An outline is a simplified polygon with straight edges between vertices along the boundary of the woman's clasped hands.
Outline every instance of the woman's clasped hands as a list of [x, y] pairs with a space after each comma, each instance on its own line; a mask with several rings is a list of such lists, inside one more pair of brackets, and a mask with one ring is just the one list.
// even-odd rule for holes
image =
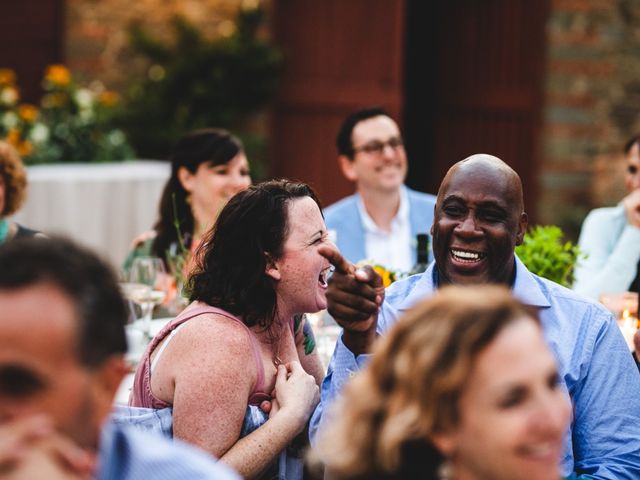
[[284, 414], [286, 418], [290, 419], [296, 424], [298, 432], [304, 430], [308, 420], [319, 401], [319, 389], [313, 376], [308, 374], [296, 360], [285, 364], [278, 365], [276, 380], [271, 402], [263, 402], [260, 408], [269, 413], [270, 418]]

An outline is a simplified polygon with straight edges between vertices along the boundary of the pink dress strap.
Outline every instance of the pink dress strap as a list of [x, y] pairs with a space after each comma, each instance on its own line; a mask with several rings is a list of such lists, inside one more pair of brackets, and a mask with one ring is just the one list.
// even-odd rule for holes
[[200, 315], [210, 313], [221, 315], [237, 322], [245, 329], [249, 338], [257, 369], [257, 380], [253, 390], [248, 400], [248, 405], [258, 405], [265, 400], [270, 400], [270, 396], [263, 392], [264, 382], [264, 366], [257, 341], [249, 329], [241, 319], [219, 308], [207, 305], [203, 305], [184, 311], [162, 328], [158, 334], [154, 337], [146, 349], [136, 371], [133, 387], [129, 401], [129, 406], [152, 408], [165, 408], [171, 405], [155, 397], [151, 391], [151, 364], [150, 360], [151, 354], [160, 343], [176, 328], [187, 321]]

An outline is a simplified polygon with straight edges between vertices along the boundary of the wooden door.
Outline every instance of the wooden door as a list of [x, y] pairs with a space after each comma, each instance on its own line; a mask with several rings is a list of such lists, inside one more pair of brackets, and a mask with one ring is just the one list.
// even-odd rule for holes
[[538, 142], [543, 100], [545, 24], [549, 9], [548, 0], [455, 0], [440, 2], [425, 2], [421, 0], [410, 0], [408, 6], [407, 75], [405, 133], [411, 165], [409, 183], [420, 190], [435, 191], [447, 169], [455, 162], [475, 153], [492, 153], [508, 163], [520, 174], [524, 184], [526, 209], [534, 217], [538, 155]]
[[402, 116], [403, 90], [405, 1], [399, 0], [275, 0], [274, 5], [274, 31], [278, 42], [285, 54], [285, 72], [272, 123], [270, 166], [272, 176], [296, 179], [312, 184], [316, 188], [325, 206], [354, 191], [354, 187], [344, 179], [338, 168], [335, 144], [335, 136], [343, 118], [354, 110], [369, 105], [382, 105], [398, 118]]
[[34, 103], [38, 101], [42, 91], [40, 86], [46, 65], [62, 61], [63, 57], [63, 14], [64, 4], [63, 0], [5, 0], [2, 4], [2, 11], [0, 15], [0, 68], [12, 68], [17, 74], [22, 100]]

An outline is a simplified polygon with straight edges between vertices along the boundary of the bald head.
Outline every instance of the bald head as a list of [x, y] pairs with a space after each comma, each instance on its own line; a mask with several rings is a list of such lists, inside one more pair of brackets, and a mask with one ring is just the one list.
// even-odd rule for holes
[[438, 193], [438, 202], [440, 202], [443, 194], [446, 190], [452, 178], [460, 176], [469, 177], [493, 177], [496, 182], [496, 186], [500, 186], [503, 194], [507, 196], [505, 200], [513, 204], [520, 212], [524, 211], [523, 191], [521, 179], [515, 170], [498, 157], [488, 154], [481, 153], [472, 155], [454, 164], [448, 171], [441, 183]]
[[434, 253], [441, 282], [459, 284], [499, 283], [510, 285], [514, 278], [515, 268], [514, 248], [522, 242], [527, 225], [527, 217], [524, 212], [521, 180], [514, 170], [497, 157], [485, 154], [479, 154], [468, 157], [452, 166], [441, 183], [435, 208], [434, 224], [432, 228]]

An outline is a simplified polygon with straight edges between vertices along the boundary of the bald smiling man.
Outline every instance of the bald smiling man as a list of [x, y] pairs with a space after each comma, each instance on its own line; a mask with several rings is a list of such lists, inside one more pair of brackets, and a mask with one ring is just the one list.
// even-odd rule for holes
[[432, 230], [435, 261], [425, 272], [395, 283], [385, 292], [379, 277], [370, 269], [358, 270], [334, 249], [326, 247], [323, 253], [337, 269], [330, 280], [327, 296], [329, 312], [344, 329], [322, 385], [321, 400], [312, 418], [310, 431], [313, 438], [322, 420], [323, 413], [351, 376], [366, 364], [372, 344], [377, 336], [385, 333], [405, 311], [446, 284], [505, 284], [519, 300], [539, 310], [545, 336], [560, 366], [560, 387], [568, 391], [574, 406], [574, 418], [565, 438], [565, 454], [562, 463], [563, 475], [585, 475], [600, 479], [640, 479], [640, 377], [627, 347], [612, 315], [600, 305], [555, 283], [532, 274], [514, 254], [514, 248], [522, 242], [528, 223], [523, 204], [522, 183], [517, 173], [501, 160], [491, 155], [476, 154], [455, 164], [443, 179], [438, 193]]

